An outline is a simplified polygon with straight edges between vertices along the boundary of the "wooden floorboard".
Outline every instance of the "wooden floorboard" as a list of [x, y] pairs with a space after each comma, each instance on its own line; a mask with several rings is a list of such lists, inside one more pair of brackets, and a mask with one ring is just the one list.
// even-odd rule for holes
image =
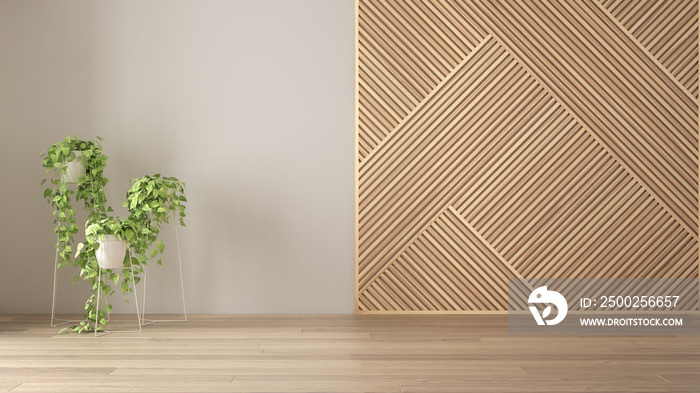
[[[187, 323], [163, 323], [146, 326], [141, 333], [116, 333], [96, 338], [91, 335], [59, 334], [60, 328], [51, 328], [47, 315], [0, 315], [0, 392], [212, 392], [604, 392], [698, 392], [700, 384], [700, 337], [696, 336], [508, 336], [507, 315], [191, 315]], [[114, 316], [113, 326], [129, 328], [134, 316]]]

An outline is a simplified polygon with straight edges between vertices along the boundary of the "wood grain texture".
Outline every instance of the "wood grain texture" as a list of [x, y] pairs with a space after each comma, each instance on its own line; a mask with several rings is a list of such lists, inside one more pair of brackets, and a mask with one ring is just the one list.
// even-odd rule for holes
[[502, 315], [191, 315], [187, 323], [150, 325], [139, 334], [111, 334], [95, 339], [92, 335], [57, 334], [59, 329], [49, 327], [49, 315], [14, 315], [0, 321], [0, 392], [200, 392], [550, 392], [663, 393], [696, 391], [700, 378], [700, 336], [615, 337], [573, 336], [509, 336], [506, 331], [507, 317]]
[[356, 312], [502, 312], [506, 306], [504, 283], [511, 277], [698, 277], [698, 1], [569, 1], [427, 0], [421, 1], [357, 0], [357, 167]]

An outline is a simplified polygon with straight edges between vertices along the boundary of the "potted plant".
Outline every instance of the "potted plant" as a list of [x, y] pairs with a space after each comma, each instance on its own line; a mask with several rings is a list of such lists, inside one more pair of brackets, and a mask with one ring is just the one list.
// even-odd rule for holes
[[135, 233], [130, 221], [124, 221], [111, 217], [104, 217], [88, 225], [86, 229], [86, 235], [87, 243], [92, 244], [95, 249], [95, 256], [99, 267], [104, 269], [122, 268], [126, 255], [126, 250], [128, 245], [127, 238], [133, 240]]
[[[158, 174], [151, 176], [145, 176], [131, 181], [132, 186], [127, 193], [124, 205], [130, 212], [129, 217], [124, 219], [110, 217], [105, 214], [94, 214], [88, 221], [86, 228], [86, 242], [78, 245], [78, 252], [76, 256], [76, 264], [81, 267], [80, 276], [90, 281], [93, 293], [87, 301], [85, 306], [86, 312], [85, 317], [86, 321], [72, 328], [78, 332], [101, 330], [106, 323], [105, 311], [96, 308], [98, 292], [105, 297], [113, 292], [109, 282], [117, 284], [121, 278], [121, 291], [126, 293], [132, 290], [129, 286], [133, 276], [134, 283], [141, 281], [139, 275], [151, 259], [163, 254], [165, 246], [159, 235], [163, 225], [169, 223], [172, 215], [178, 225], [185, 226], [186, 209], [184, 204], [187, 200], [184, 194], [185, 183], [174, 177], [165, 177]], [[113, 247], [120, 250], [126, 247], [118, 243], [126, 240], [133, 256], [118, 254], [112, 257], [118, 265], [121, 257], [124, 268], [121, 275], [111, 270], [103, 271], [104, 280], [101, 285], [98, 281], [100, 265], [98, 260], [101, 248], [106, 252], [111, 252]], [[103, 265], [103, 269], [114, 268], [116, 265]], [[113, 306], [108, 304], [105, 308], [110, 313]], [[157, 263], [162, 265], [162, 258], [158, 258]]]
[[82, 151], [76, 150], [72, 150], [66, 159], [62, 168], [61, 166], [61, 182], [68, 183], [75, 183], [77, 184], [80, 178], [86, 175], [86, 166], [83, 160], [85, 156]]
[[[102, 153], [101, 138], [97, 136], [96, 140], [80, 140], [74, 135], [51, 146], [42, 153], [43, 166], [51, 176], [41, 182], [42, 187], [48, 181], [49, 185], [44, 191], [44, 197], [53, 208], [54, 222], [54, 229], [57, 236], [57, 247], [59, 266], [63, 266], [71, 262], [72, 246], [78, 229], [72, 204], [73, 194], [76, 201], [82, 200], [86, 209], [91, 216], [95, 214], [104, 214], [113, 210], [106, 206], [106, 198], [104, 192], [104, 187], [109, 180], [104, 176], [104, 170], [108, 157]], [[77, 185], [77, 190], [73, 191], [67, 185], [74, 181]]]
[[[140, 264], [137, 258], [131, 258], [127, 251], [129, 244], [138, 242], [141, 230], [140, 225], [129, 218], [124, 219], [112, 217], [105, 215], [92, 215], [86, 224], [86, 242], [78, 244], [75, 258], [76, 264], [82, 268], [79, 274], [74, 281], [81, 277], [89, 282], [92, 292], [85, 305], [85, 321], [71, 328], [78, 333], [100, 331], [106, 324], [106, 313], [111, 312], [112, 306], [106, 302], [107, 296], [114, 292], [110, 282], [117, 286], [121, 278], [121, 287], [123, 294], [134, 290], [128, 285], [132, 280], [132, 273], [135, 284], [139, 281], [138, 275], [141, 271]], [[106, 306], [102, 309], [97, 309], [97, 296], [104, 296]], [[123, 267], [120, 271], [112, 270]]]
[[[169, 223], [172, 215], [178, 225], [185, 226], [186, 209], [184, 204], [187, 200], [184, 194], [185, 183], [174, 177], [165, 177], [158, 174], [152, 176], [148, 175], [131, 181], [132, 185], [126, 195], [126, 202], [122, 205], [128, 208], [130, 214], [129, 218], [141, 228], [140, 236], [132, 247], [142, 265], [146, 265], [148, 261], [163, 253], [165, 246], [164, 242], [159, 239], [159, 234], [164, 224]], [[149, 257], [148, 252], [155, 242], [156, 248], [152, 250]], [[157, 263], [162, 265], [162, 258], [158, 258]]]

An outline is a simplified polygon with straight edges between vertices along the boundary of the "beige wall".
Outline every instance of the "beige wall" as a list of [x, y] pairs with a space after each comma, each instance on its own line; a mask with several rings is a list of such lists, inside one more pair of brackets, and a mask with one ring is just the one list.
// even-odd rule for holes
[[[84, 138], [104, 136], [106, 153], [110, 158], [106, 174], [111, 180], [107, 196], [120, 215], [128, 178], [159, 172], [186, 180], [189, 205], [188, 227], [180, 232], [189, 312], [205, 313], [266, 312], [353, 312], [353, 107], [354, 5], [349, 1], [10, 1], [0, 0], [0, 128], [2, 139], [0, 159], [4, 179], [0, 200], [3, 222], [0, 228], [0, 312], [44, 313], [50, 311], [54, 235], [50, 207], [42, 200], [39, 185], [44, 173], [38, 156], [43, 148], [74, 132]], [[173, 260], [153, 271], [149, 291], [150, 311], [176, 311], [180, 303], [154, 294], [178, 294]], [[71, 272], [65, 271], [59, 278], [60, 311], [81, 311], [84, 294], [69, 285]]]

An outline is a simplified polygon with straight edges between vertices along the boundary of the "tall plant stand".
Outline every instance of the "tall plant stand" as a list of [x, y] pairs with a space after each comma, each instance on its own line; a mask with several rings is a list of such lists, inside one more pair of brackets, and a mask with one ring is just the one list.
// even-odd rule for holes
[[[99, 316], [99, 311], [101, 287], [101, 274], [103, 269], [100, 267], [98, 270], [98, 283], [97, 300], [95, 310], [95, 337], [101, 336], [106, 334], [119, 332], [120, 333], [140, 333], [142, 330], [142, 314], [140, 314], [139, 309], [136, 286], [134, 272], [133, 267], [130, 263], [129, 269], [131, 270], [132, 286], [133, 291], [134, 295], [134, 302], [136, 309], [136, 314], [138, 326], [138, 330], [117, 330], [119, 331], [106, 330], [98, 333], [97, 329], [97, 325]], [[121, 268], [115, 268], [123, 270], [127, 268], [122, 266]], [[131, 250], [129, 250], [129, 255], [131, 260]]]
[[179, 273], [180, 284], [181, 288], [183, 315], [183, 319], [172, 319], [168, 320], [164, 319], [146, 319], [145, 316], [146, 302], [147, 276], [148, 266], [144, 267], [143, 282], [143, 301], [141, 309], [142, 310], [141, 319], [141, 325], [146, 326], [156, 323], [187, 322], [187, 316], [185, 296], [182, 263], [177, 222], [173, 216], [173, 224], [175, 231], [177, 249]]
[[[60, 318], [56, 318], [55, 314], [56, 302], [57, 280], [58, 269], [59, 253], [58, 249], [55, 250], [55, 256], [53, 280], [52, 303], [51, 321], [50, 322], [51, 327], [56, 327], [71, 323], [78, 323], [84, 320], [72, 320]], [[78, 181], [64, 179], [64, 175], [59, 175], [64, 181], [66, 185], [74, 185], [77, 189]], [[77, 168], [70, 169], [75, 173], [81, 174], [81, 169]], [[59, 236], [57, 235], [56, 245], [58, 244]], [[91, 182], [91, 187], [94, 187], [94, 183]], [[61, 214], [60, 210], [57, 214]], [[82, 173], [84, 174], [84, 169]]]
[[[58, 263], [59, 253], [56, 249], [54, 266], [53, 285], [52, 310], [51, 315], [51, 327], [55, 327], [71, 323], [78, 323], [82, 320], [72, 320], [57, 318], [55, 316], [56, 292], [57, 284]], [[58, 234], [57, 236], [57, 244], [58, 242]]]
[[[55, 317], [57, 281], [59, 254], [58, 248], [56, 249], [55, 254], [54, 270], [53, 279], [52, 303], [51, 322], [51, 327], [56, 327], [71, 323], [78, 323], [83, 320], [72, 320], [60, 318]], [[66, 185], [74, 184], [77, 188], [77, 181], [65, 181]], [[59, 237], [57, 236], [56, 244], [58, 244]], [[76, 170], [79, 172], [79, 169], [73, 169]], [[56, 213], [60, 214], [61, 212]]]

